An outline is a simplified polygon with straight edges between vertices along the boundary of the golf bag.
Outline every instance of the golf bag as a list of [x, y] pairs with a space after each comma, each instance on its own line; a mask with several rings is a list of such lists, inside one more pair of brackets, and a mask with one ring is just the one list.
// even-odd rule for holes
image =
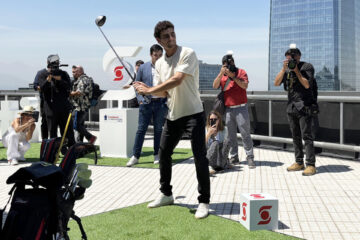
[[5, 240], [21, 239], [26, 240], [69, 239], [67, 232], [69, 231], [68, 224], [70, 218], [73, 218], [78, 224], [82, 235], [82, 239], [87, 239], [85, 232], [82, 226], [80, 218], [76, 216], [73, 209], [76, 201], [83, 198], [86, 188], [90, 187], [92, 182], [90, 178], [91, 174], [91, 170], [87, 169], [87, 164], [76, 164], [76, 159], [82, 157], [86, 154], [93, 151], [93, 145], [84, 143], [78, 143], [70, 147], [60, 164], [59, 167], [47, 162], [40, 162], [34, 163], [30, 166], [21, 168], [7, 179], [7, 184], [14, 184], [10, 192], [10, 198], [4, 209], [0, 212], [2, 221], [3, 213], [12, 197], [11, 206], [6, 219], [4, 226], [0, 231], [0, 239]]
[[40, 152], [40, 161], [51, 163], [54, 163], [56, 155], [61, 143], [61, 139], [60, 137], [56, 137], [58, 138], [44, 139], [42, 142]]

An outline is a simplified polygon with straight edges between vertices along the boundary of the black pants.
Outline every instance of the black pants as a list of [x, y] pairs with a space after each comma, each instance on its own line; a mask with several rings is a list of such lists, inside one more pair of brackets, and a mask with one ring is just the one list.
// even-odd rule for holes
[[42, 139], [48, 139], [49, 134], [49, 130], [48, 129], [46, 115], [44, 109], [44, 102], [41, 98], [40, 101], [40, 106], [41, 122], [41, 135]]
[[90, 132], [89, 133], [85, 127], [85, 120], [87, 116], [88, 112], [86, 111], [74, 111], [73, 114], [74, 129], [78, 132], [76, 134], [76, 142], [82, 142], [84, 137], [89, 141], [92, 136], [92, 134]]
[[306, 165], [315, 166], [315, 154], [313, 142], [312, 126], [312, 122], [313, 118], [311, 115], [306, 115], [299, 113], [288, 113], [288, 118], [292, 135], [295, 153], [296, 162], [299, 164], [303, 164], [304, 162], [303, 157], [304, 159], [303, 145], [302, 140], [304, 140], [305, 144], [306, 161]]
[[208, 160], [206, 157], [205, 132], [205, 114], [203, 112], [192, 115], [183, 117], [174, 121], [166, 120], [161, 138], [159, 155], [160, 159], [160, 190], [164, 195], [168, 196], [172, 195], [172, 186], [170, 185], [172, 173], [172, 157], [173, 151], [184, 133], [189, 134], [191, 141], [191, 145], [194, 157], [195, 164], [198, 183], [198, 188], [199, 194], [198, 201], [201, 203], [209, 203], [210, 199], [210, 182], [208, 166]]
[[[64, 113], [59, 112], [55, 113], [55, 111], [52, 116], [47, 116], [47, 124], [50, 131], [50, 138], [54, 138], [57, 137], [57, 129], [59, 126], [60, 130], [61, 136], [63, 136], [66, 124], [68, 119], [69, 113], [64, 112]], [[75, 142], [74, 135], [72, 118], [70, 121], [67, 131], [65, 138], [66, 137], [68, 140], [68, 146], [72, 146]]]

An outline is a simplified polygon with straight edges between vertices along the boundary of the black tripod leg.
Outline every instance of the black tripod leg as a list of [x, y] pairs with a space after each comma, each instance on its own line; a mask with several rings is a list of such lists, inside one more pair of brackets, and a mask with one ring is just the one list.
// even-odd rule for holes
[[78, 225], [82, 235], [82, 240], [87, 240], [87, 237], [81, 222], [81, 219], [77, 216], [76, 216], [74, 211], [73, 210], [70, 217], [76, 221]]

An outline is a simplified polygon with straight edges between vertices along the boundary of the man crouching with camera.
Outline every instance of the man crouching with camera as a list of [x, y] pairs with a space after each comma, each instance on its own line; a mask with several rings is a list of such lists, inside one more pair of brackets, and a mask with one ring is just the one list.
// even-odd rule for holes
[[231, 146], [230, 149], [230, 164], [239, 164], [237, 134], [237, 128], [239, 128], [245, 152], [247, 156], [246, 158], [249, 168], [252, 169], [256, 167], [254, 160], [253, 145], [250, 133], [250, 121], [248, 111], [246, 90], [249, 82], [247, 74], [245, 70], [236, 67], [231, 51], [221, 59], [223, 65], [217, 77], [214, 79], [213, 86], [216, 89], [220, 87], [224, 93], [224, 100], [226, 108], [225, 118], [228, 131], [228, 140]]
[[30, 149], [30, 145], [29, 141], [32, 137], [33, 133], [35, 129], [35, 122], [37, 121], [39, 112], [34, 111], [34, 108], [30, 106], [26, 106], [20, 114], [20, 116], [15, 118], [12, 122], [11, 125], [2, 137], [3, 144], [7, 149], [7, 157], [9, 165], [17, 165], [19, 161], [25, 161], [24, 154]]
[[[315, 82], [314, 77], [314, 69], [312, 64], [300, 61], [301, 53], [295, 44], [291, 44], [289, 49], [285, 52], [286, 60], [283, 61], [283, 66], [281, 70], [277, 75], [274, 82], [274, 86], [280, 86], [283, 82], [284, 88], [288, 93], [287, 115], [292, 135], [295, 153], [295, 163], [286, 169], [289, 171], [297, 171], [304, 170], [302, 175], [309, 176], [316, 174], [315, 161], [315, 154], [313, 142], [313, 137], [311, 128], [313, 117], [318, 111], [315, 94], [314, 93]], [[302, 140], [303, 139], [305, 143], [306, 169], [304, 166], [304, 156]]]

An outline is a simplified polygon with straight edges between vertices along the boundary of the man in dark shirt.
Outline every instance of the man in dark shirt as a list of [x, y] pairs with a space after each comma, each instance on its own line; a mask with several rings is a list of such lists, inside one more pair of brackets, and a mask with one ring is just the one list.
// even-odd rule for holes
[[[290, 46], [290, 49], [285, 52], [286, 60], [283, 61], [283, 67], [276, 77], [274, 83], [275, 86], [279, 86], [283, 83], [285, 88], [288, 92], [287, 114], [292, 134], [296, 160], [294, 164], [287, 168], [288, 171], [298, 171], [303, 170], [303, 175], [306, 176], [314, 175], [316, 173], [315, 160], [316, 162], [313, 141], [313, 136], [311, 131], [311, 127], [314, 114], [317, 110], [316, 96], [314, 94], [313, 87], [315, 86], [314, 79], [314, 67], [309, 63], [300, 61], [301, 53], [299, 49], [294, 46]], [[305, 143], [306, 167], [304, 171], [304, 154], [302, 140], [303, 139]]]
[[44, 108], [44, 101], [43, 97], [39, 83], [40, 79], [42, 78], [46, 79], [49, 74], [48, 70], [45, 68], [43, 69], [38, 71], [35, 77], [33, 86], [35, 91], [39, 91], [40, 103], [41, 124], [41, 135], [42, 139], [47, 139], [49, 134], [48, 132], [48, 128], [47, 124], [45, 111]]
[[[69, 94], [71, 89], [70, 78], [66, 71], [59, 69], [60, 60], [58, 55], [50, 55], [47, 60], [48, 65], [46, 69], [42, 70], [38, 79], [38, 83], [41, 90], [41, 96], [44, 102], [43, 107], [43, 111], [45, 112], [47, 123], [50, 133], [50, 138], [54, 138], [57, 137], [57, 131], [58, 125], [60, 128], [60, 132], [63, 136], [65, 127], [67, 122], [68, 116], [72, 108], [72, 106], [69, 100]], [[72, 120], [70, 120], [66, 136], [68, 140], [69, 147], [75, 143]]]

